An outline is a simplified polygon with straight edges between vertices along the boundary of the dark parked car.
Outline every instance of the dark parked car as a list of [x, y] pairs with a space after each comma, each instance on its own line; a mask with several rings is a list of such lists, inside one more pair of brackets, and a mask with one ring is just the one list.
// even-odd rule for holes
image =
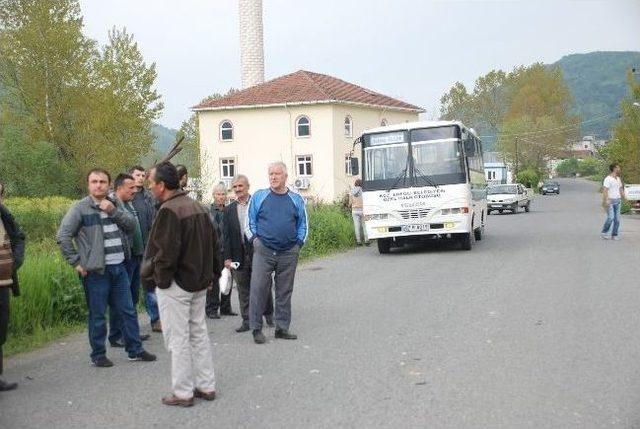
[[558, 182], [554, 181], [547, 181], [543, 183], [543, 184], [540, 191], [542, 195], [544, 195], [552, 193], [559, 194], [560, 192], [560, 186]]

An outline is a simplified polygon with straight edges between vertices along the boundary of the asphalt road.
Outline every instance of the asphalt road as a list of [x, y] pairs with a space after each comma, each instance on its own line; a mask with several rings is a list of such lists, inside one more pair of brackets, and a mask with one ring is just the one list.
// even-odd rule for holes
[[159, 403], [169, 386], [169, 358], [157, 333], [146, 347], [160, 356], [156, 363], [129, 363], [124, 353], [111, 349], [114, 368], [99, 369], [89, 366], [88, 343], [84, 335], [73, 336], [42, 350], [8, 359], [4, 376], [21, 383], [17, 391], [0, 394], [0, 428], [199, 428], [364, 427], [495, 428], [567, 428], [640, 427], [640, 219], [624, 219], [621, 242], [604, 241], [598, 236], [603, 217], [595, 184], [582, 181], [563, 181], [560, 196], [536, 197], [530, 213], [490, 215], [484, 239], [467, 252], [436, 245], [379, 255], [374, 246], [307, 263], [299, 268], [293, 302], [293, 331], [300, 335], [299, 341], [274, 340], [270, 330], [267, 345], [254, 345], [250, 333], [236, 334], [237, 317], [210, 323], [219, 396], [214, 402], [199, 402], [190, 409], [169, 408]]

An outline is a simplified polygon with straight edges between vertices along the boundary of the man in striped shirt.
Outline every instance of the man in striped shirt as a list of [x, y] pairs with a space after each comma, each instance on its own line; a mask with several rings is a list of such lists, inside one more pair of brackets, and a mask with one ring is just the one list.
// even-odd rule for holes
[[72, 206], [63, 219], [57, 235], [57, 241], [65, 258], [75, 269], [82, 280], [89, 309], [88, 327], [92, 362], [96, 367], [109, 367], [114, 364], [106, 357], [105, 339], [107, 333], [105, 315], [108, 304], [112, 306], [122, 320], [122, 332], [126, 351], [130, 360], [139, 361], [153, 361], [157, 358], [143, 349], [141, 343], [137, 315], [133, 306], [129, 279], [124, 260], [130, 257], [130, 247], [127, 241], [127, 235], [135, 231], [136, 221], [134, 216], [124, 208], [118, 206], [107, 197], [110, 180], [109, 173], [101, 169], [92, 169], [87, 176], [89, 195]]

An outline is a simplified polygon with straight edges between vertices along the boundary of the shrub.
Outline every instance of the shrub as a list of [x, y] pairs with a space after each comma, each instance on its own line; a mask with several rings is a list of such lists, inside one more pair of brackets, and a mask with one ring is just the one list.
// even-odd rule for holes
[[517, 182], [522, 184], [529, 188], [537, 189], [540, 178], [538, 172], [531, 168], [526, 169], [521, 171], [517, 174]]
[[325, 205], [321, 204], [313, 207], [308, 207], [309, 223], [309, 235], [306, 243], [301, 252], [302, 259], [309, 257], [328, 254], [333, 251], [345, 249], [355, 244], [355, 238], [352, 221], [350, 215], [343, 210], [338, 204], [330, 205]]
[[82, 286], [75, 271], [62, 257], [57, 249], [55, 242], [49, 241], [28, 246], [24, 264], [19, 271], [19, 276], [21, 296], [11, 301], [10, 326], [11, 335], [22, 336], [31, 334], [38, 330], [50, 328], [56, 325], [80, 322], [86, 320], [87, 311]]
[[62, 218], [71, 205], [75, 201], [64, 197], [53, 197], [33, 198], [15, 197], [5, 199], [5, 204], [26, 234], [29, 243], [46, 240], [54, 239]]

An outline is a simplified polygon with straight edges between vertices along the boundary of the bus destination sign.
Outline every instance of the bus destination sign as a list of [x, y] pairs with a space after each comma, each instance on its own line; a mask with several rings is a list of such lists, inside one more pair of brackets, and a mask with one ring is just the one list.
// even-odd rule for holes
[[407, 142], [406, 135], [407, 133], [404, 131], [399, 131], [397, 132], [393, 132], [377, 134], [373, 134], [369, 136], [369, 145], [374, 146]]

